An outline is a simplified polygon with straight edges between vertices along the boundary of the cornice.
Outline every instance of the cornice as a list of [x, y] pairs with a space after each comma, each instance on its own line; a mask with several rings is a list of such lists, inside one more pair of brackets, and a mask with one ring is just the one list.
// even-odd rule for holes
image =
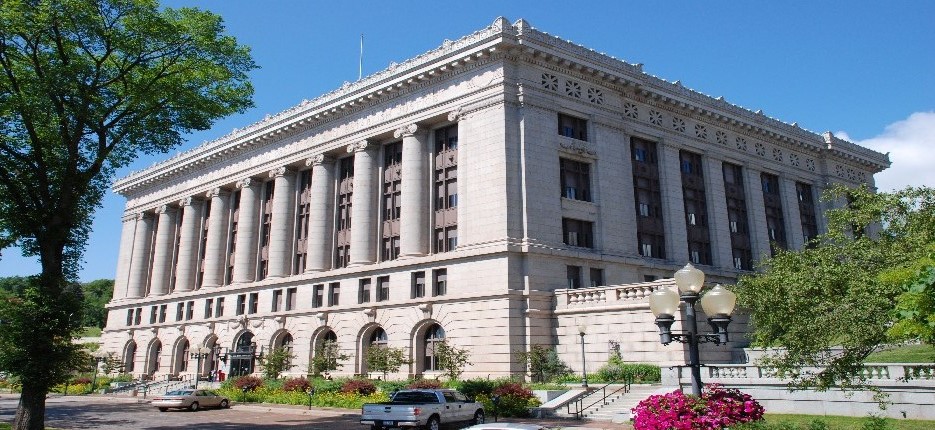
[[836, 138], [828, 142], [821, 135], [744, 108], [682, 86], [679, 81], [669, 82], [644, 72], [641, 64], [633, 64], [584, 47], [535, 29], [522, 19], [511, 25], [504, 17], [498, 17], [491, 25], [455, 41], [445, 40], [439, 47], [400, 63], [391, 63], [387, 68], [353, 83], [346, 82], [339, 88], [286, 110], [177, 155], [142, 171], [134, 172], [114, 183], [114, 191], [129, 196], [133, 191], [194, 170], [199, 170], [255, 150], [293, 135], [300, 134], [339, 120], [351, 114], [382, 105], [393, 99], [433, 84], [474, 67], [479, 63], [502, 57], [534, 59], [573, 71], [577, 76], [591, 79], [630, 95], [700, 115], [796, 146], [806, 147], [816, 151], [830, 150], [831, 154], [879, 171], [889, 166], [888, 156]]

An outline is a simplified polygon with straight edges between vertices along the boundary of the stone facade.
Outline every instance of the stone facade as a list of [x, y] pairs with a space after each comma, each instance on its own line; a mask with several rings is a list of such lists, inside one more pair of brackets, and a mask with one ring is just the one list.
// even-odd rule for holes
[[[617, 347], [628, 361], [682, 364], [685, 354], [679, 345], [660, 346], [645, 296], [688, 261], [695, 261], [712, 282], [730, 283], [777, 242], [796, 249], [825, 224], [819, 193], [831, 183], [873, 184], [873, 174], [889, 166], [888, 157], [826, 134], [820, 135], [643, 73], [641, 66], [618, 60], [538, 31], [522, 20], [512, 24], [500, 17], [491, 26], [324, 95], [119, 180], [113, 188], [127, 199], [114, 291], [103, 348], [118, 355], [131, 373], [158, 376], [195, 373], [189, 354], [200, 346], [215, 348], [199, 372], [219, 368], [230, 374], [258, 371], [252, 356], [279, 347], [291, 348], [296, 357], [290, 374], [305, 374], [313, 351], [326, 340], [333, 340], [348, 357], [336, 374], [367, 374], [366, 351], [373, 343], [402, 348], [413, 361], [393, 377], [438, 375], [430, 347], [441, 338], [471, 353], [466, 377], [522, 374], [516, 355], [534, 344], [555, 345], [564, 361], [580, 370], [578, 323], [587, 321], [588, 371], [598, 368]], [[729, 363], [733, 349], [720, 347], [704, 357]], [[744, 318], [737, 318], [733, 347], [743, 346]]]

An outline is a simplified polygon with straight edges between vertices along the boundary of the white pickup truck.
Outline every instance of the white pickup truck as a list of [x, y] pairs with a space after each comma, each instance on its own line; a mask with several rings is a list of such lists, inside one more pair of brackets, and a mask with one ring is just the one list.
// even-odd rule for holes
[[370, 425], [371, 430], [378, 430], [403, 427], [418, 427], [430, 430], [439, 430], [441, 423], [462, 422], [470, 422], [477, 424], [485, 422], [485, 415], [482, 404], [475, 402], [458, 391], [447, 389], [412, 389], [398, 391], [393, 394], [389, 402], [368, 404], [362, 406], [361, 419], [360, 424], [365, 425]]

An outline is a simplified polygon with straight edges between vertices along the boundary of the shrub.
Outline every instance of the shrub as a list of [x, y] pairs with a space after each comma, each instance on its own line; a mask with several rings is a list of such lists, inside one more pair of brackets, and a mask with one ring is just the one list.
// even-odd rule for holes
[[376, 386], [370, 380], [362, 379], [350, 379], [345, 382], [341, 388], [341, 393], [350, 394], [356, 394], [365, 396], [370, 395], [376, 392]]
[[91, 384], [92, 380], [93, 379], [85, 376], [80, 376], [82, 377], [75, 377], [71, 382], [72, 385], [82, 384], [83, 385], [87, 385]]
[[595, 376], [600, 380], [605, 382], [626, 381], [637, 383], [655, 383], [661, 381], [661, 370], [659, 366], [641, 363], [625, 363], [619, 357], [611, 356], [610, 360], [598, 370]]
[[666, 430], [675, 428], [689, 430], [716, 430], [742, 423], [762, 420], [764, 409], [752, 397], [735, 389], [724, 389], [717, 385], [707, 385], [701, 397], [686, 395], [679, 390], [663, 395], [654, 395], [640, 402], [633, 410], [634, 418], [633, 425], [635, 430]]
[[238, 378], [233, 381], [232, 385], [238, 389], [242, 391], [255, 391], [263, 386], [263, 380], [259, 377], [251, 375], [246, 375]]
[[485, 379], [470, 379], [461, 382], [459, 389], [462, 393], [469, 397], [474, 398], [481, 394], [487, 395], [489, 396], [495, 388], [496, 382]]
[[407, 387], [409, 389], [435, 389], [442, 388], [442, 382], [437, 380], [431, 379], [420, 379], [410, 383]]
[[307, 392], [311, 385], [308, 379], [302, 377], [298, 378], [290, 378], [285, 380], [282, 385], [281, 389], [282, 391], [291, 392], [296, 391], [303, 392]]
[[557, 353], [552, 347], [544, 345], [532, 345], [529, 351], [517, 351], [517, 357], [524, 367], [527, 367], [532, 378], [532, 382], [545, 382], [552, 381], [572, 373], [570, 368], [558, 357]]
[[[533, 394], [531, 390], [519, 383], [511, 382], [505, 382], [497, 387], [491, 392], [489, 397], [484, 395], [479, 395], [478, 398], [485, 404], [485, 408], [494, 411], [498, 416], [519, 417], [527, 417], [529, 414], [529, 408], [538, 406], [540, 403], [537, 397]], [[493, 399], [499, 396], [499, 403], [494, 407]]]
[[316, 378], [310, 379], [310, 383], [315, 387], [316, 393], [330, 392], [335, 393], [340, 392], [342, 387], [349, 379], [345, 378], [327, 379], [318, 377], [320, 378]]

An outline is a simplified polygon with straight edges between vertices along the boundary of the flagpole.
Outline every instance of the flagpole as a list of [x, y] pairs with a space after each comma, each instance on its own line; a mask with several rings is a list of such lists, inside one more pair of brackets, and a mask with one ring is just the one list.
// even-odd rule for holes
[[359, 73], [358, 80], [362, 80], [362, 67], [363, 47], [363, 33], [361, 33], [360, 38], [360, 46], [359, 67]]

